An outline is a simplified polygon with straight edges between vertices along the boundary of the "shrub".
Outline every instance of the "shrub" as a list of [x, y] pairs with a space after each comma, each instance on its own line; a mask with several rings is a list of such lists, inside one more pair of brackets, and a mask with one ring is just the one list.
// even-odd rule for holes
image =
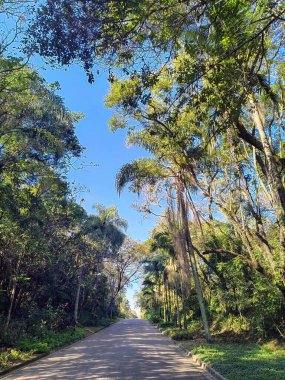
[[61, 332], [48, 332], [45, 336], [41, 337], [31, 337], [20, 340], [17, 345], [18, 348], [24, 351], [31, 351], [35, 353], [47, 353], [56, 348], [61, 347], [78, 339], [82, 338], [86, 335], [83, 330], [79, 328], [75, 328]]
[[157, 324], [161, 322], [161, 318], [159, 316], [155, 315], [154, 315], [152, 316], [151, 317], [151, 321], [156, 324]]
[[13, 321], [11, 322], [8, 330], [4, 329], [5, 323], [4, 319], [0, 319], [0, 346], [3, 347], [9, 348], [10, 347], [15, 347], [16, 344], [19, 339], [19, 337], [25, 337], [26, 335], [26, 324], [21, 321]]
[[85, 326], [94, 327], [98, 325], [99, 324], [98, 319], [92, 312], [83, 310], [80, 315], [79, 321], [81, 325]]
[[101, 319], [98, 321], [98, 325], [101, 326], [105, 327], [109, 326], [111, 321], [109, 320], [111, 319]]
[[25, 360], [29, 355], [28, 353], [24, 353], [18, 350], [14, 349], [11, 349], [4, 352], [0, 353], [0, 367], [4, 368], [9, 366], [14, 362], [18, 360]]
[[204, 330], [203, 325], [201, 321], [202, 320], [192, 320], [187, 326], [187, 330], [193, 334], [198, 335], [196, 334], [200, 335]]
[[192, 333], [186, 330], [179, 330], [170, 335], [172, 339], [177, 340], [189, 340], [193, 339], [193, 337]]
[[168, 328], [173, 327], [175, 326], [174, 322], [161, 322], [159, 325], [160, 328], [164, 329]]
[[165, 330], [168, 336], [169, 335], [172, 339], [177, 340], [189, 340], [193, 339], [193, 335], [190, 331], [186, 330], [182, 330], [179, 328], [168, 328]]

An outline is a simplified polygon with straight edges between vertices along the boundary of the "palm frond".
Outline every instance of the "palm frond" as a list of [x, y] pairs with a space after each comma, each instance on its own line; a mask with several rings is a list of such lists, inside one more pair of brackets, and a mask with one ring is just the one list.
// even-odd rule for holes
[[123, 165], [119, 171], [116, 177], [116, 188], [118, 193], [120, 194], [127, 184], [131, 184], [130, 190], [135, 193], [140, 194], [144, 186], [148, 184], [155, 185], [158, 181], [164, 177], [163, 168], [159, 161], [155, 159], [147, 158], [141, 158], [143, 159], [136, 160], [130, 163]]

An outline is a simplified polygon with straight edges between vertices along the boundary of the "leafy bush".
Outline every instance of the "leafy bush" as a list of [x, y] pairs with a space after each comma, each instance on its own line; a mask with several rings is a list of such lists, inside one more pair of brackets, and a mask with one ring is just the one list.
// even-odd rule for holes
[[106, 327], [110, 325], [111, 321], [110, 319], [101, 319], [98, 321], [98, 325], [101, 326]]
[[176, 340], [189, 340], [193, 339], [193, 333], [187, 330], [182, 330], [179, 328], [168, 328], [165, 330], [167, 334], [168, 335], [173, 339]]
[[4, 319], [0, 319], [0, 346], [3, 347], [9, 348], [10, 347], [15, 347], [16, 344], [19, 339], [19, 337], [23, 337], [26, 336], [26, 324], [21, 322], [22, 321], [13, 321], [11, 322], [8, 330], [4, 329], [5, 323]]
[[156, 324], [157, 324], [161, 322], [161, 318], [159, 316], [155, 315], [154, 315], [152, 316], [151, 317], [151, 321]]
[[83, 310], [81, 313], [79, 320], [80, 324], [84, 326], [86, 326], [93, 327], [99, 325], [97, 324], [101, 324], [98, 321], [98, 317], [95, 316], [94, 313], [93, 313], [89, 311]]
[[193, 337], [192, 333], [186, 330], [181, 330], [174, 332], [170, 335], [172, 339], [177, 340], [189, 340], [193, 339]]
[[14, 349], [10, 349], [0, 354], [0, 367], [4, 368], [9, 366], [14, 362], [18, 360], [25, 360], [29, 355], [29, 353], [24, 353], [18, 350]]
[[191, 331], [193, 333], [197, 333], [202, 330], [203, 330], [203, 325], [201, 320], [191, 320], [190, 324], [189, 322], [187, 326], [188, 331]]
[[159, 322], [159, 327], [163, 329], [164, 329], [168, 328], [173, 327], [175, 326], [174, 322], [161, 322], [160, 324]]
[[60, 305], [55, 308], [48, 304], [43, 308], [39, 309], [36, 303], [29, 305], [29, 312], [27, 318], [27, 331], [29, 335], [40, 336], [44, 336], [49, 330], [56, 331], [64, 330], [67, 326], [71, 326], [73, 323], [72, 315], [66, 311], [66, 305]]
[[67, 330], [63, 332], [48, 332], [45, 336], [40, 338], [38, 337], [31, 337], [25, 338], [19, 341], [17, 345], [18, 348], [24, 351], [30, 351], [34, 353], [47, 353], [54, 349], [61, 347], [67, 344], [84, 337], [85, 335], [84, 330], [78, 327], [71, 330]]
[[217, 264], [217, 268], [223, 275], [224, 280], [227, 284], [227, 292], [221, 287], [212, 288], [211, 298], [209, 306], [209, 310], [214, 322], [214, 327], [216, 331], [223, 332], [227, 331], [234, 334], [250, 334], [263, 339], [276, 335], [275, 327], [282, 327], [280, 321], [282, 321], [282, 310], [280, 306], [282, 303], [281, 294], [275, 285], [259, 274], [251, 271], [249, 267], [242, 261], [238, 258]]

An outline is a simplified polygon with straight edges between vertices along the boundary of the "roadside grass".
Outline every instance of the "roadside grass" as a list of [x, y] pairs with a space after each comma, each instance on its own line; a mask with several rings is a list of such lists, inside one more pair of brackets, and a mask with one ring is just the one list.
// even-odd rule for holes
[[0, 348], [0, 372], [9, 368], [11, 368], [17, 365], [34, 358], [42, 354], [47, 354], [66, 345], [88, 336], [96, 332], [109, 325], [115, 321], [109, 321], [109, 324], [105, 323], [97, 326], [85, 327], [77, 327], [58, 332], [50, 331], [39, 337], [29, 337], [21, 338], [15, 343], [13, 348], [4, 348], [6, 347]]
[[25, 361], [33, 358], [40, 354], [47, 354], [54, 350], [63, 346], [69, 343], [71, 343], [88, 335], [87, 331], [85, 329], [78, 327], [74, 329], [66, 330], [61, 332], [47, 331], [43, 336], [39, 337], [29, 337], [21, 338], [15, 343], [15, 347], [7, 349], [3, 348], [3, 352], [0, 353], [0, 371], [13, 366], [21, 363]]
[[14, 363], [20, 362], [28, 359], [33, 355], [29, 352], [23, 352], [17, 349], [8, 349], [1, 353], [0, 354], [0, 370], [1, 370], [10, 366]]
[[210, 344], [195, 344], [195, 342], [187, 341], [189, 342], [183, 342], [183, 346], [199, 357], [208, 364], [209, 364], [229, 380], [238, 380], [242, 379], [251, 380], [269, 380], [267, 379], [281, 380], [285, 380], [285, 347], [268, 344], [260, 345], [251, 343], [251, 344], [233, 344], [228, 343]]
[[84, 329], [77, 327], [76, 328], [64, 331], [58, 332], [49, 331], [42, 337], [29, 337], [22, 339], [17, 342], [17, 348], [24, 352], [29, 352], [41, 354], [48, 353], [54, 349], [56, 349], [86, 336]]
[[213, 334], [213, 343], [207, 343], [203, 337], [203, 330], [200, 321], [192, 321], [188, 326], [186, 331], [173, 326], [171, 323], [161, 323], [158, 327], [175, 340], [179, 340], [184, 347], [193, 353], [215, 369], [226, 378], [229, 380], [270, 380], [285, 380], [285, 344], [274, 340], [270, 342], [259, 344], [252, 342], [247, 342], [244, 338], [248, 338], [244, 333], [240, 334], [235, 334], [226, 332], [223, 334]]

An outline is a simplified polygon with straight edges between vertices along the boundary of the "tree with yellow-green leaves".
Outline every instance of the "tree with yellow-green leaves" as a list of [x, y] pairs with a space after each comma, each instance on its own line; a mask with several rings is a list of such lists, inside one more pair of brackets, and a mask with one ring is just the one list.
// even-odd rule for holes
[[[124, 232], [127, 223], [119, 217], [116, 207], [106, 208], [99, 204], [94, 215], [88, 215], [84, 209], [74, 201], [74, 197], [65, 177], [71, 159], [80, 156], [82, 149], [74, 132], [75, 124], [83, 116], [70, 112], [65, 106], [62, 99], [55, 94], [55, 86], [50, 85], [34, 70], [22, 64], [21, 60], [1, 57], [0, 62], [0, 93], [1, 103], [0, 126], [1, 135], [0, 140], [0, 199], [0, 318], [2, 328], [0, 332], [0, 344], [6, 344], [5, 339], [12, 345], [15, 333], [20, 338], [24, 329], [28, 334], [38, 336], [50, 330], [60, 330], [84, 320], [94, 324], [104, 318], [108, 318], [108, 303], [112, 298], [108, 275], [104, 270], [104, 260], [115, 261], [126, 236]], [[113, 316], [119, 315], [119, 305], [115, 300]]]

